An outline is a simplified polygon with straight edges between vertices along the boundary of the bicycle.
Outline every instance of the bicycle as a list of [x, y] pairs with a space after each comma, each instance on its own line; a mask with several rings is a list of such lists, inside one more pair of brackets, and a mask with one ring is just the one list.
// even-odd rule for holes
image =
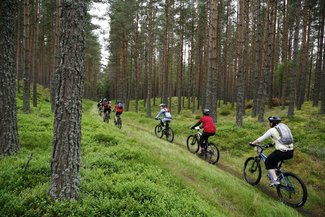
[[98, 111], [99, 116], [102, 116], [102, 112], [103, 110], [101, 106], [100, 108], [99, 106]]
[[158, 138], [162, 138], [165, 134], [166, 138], [166, 140], [170, 142], [173, 142], [174, 138], [174, 133], [172, 129], [170, 128], [169, 123], [170, 122], [166, 122], [166, 127], [163, 127], [161, 123], [161, 120], [162, 119], [157, 119], [160, 120], [160, 123], [159, 124], [155, 126], [155, 134]]
[[[204, 157], [209, 163], [214, 164], [219, 161], [220, 154], [219, 150], [216, 144], [212, 143], [207, 140], [205, 144], [206, 153], [205, 151], [204, 156]], [[198, 125], [196, 128], [195, 126], [196, 133], [187, 137], [187, 148], [190, 152], [194, 154], [198, 152], [200, 145], [200, 138], [202, 134], [200, 130], [201, 129]]]
[[121, 129], [122, 127], [122, 120], [120, 116], [121, 115], [115, 115], [115, 117], [114, 122], [117, 127]]
[[110, 117], [110, 112], [108, 111], [106, 111], [104, 115], [103, 121], [109, 123]]
[[[293, 173], [284, 171], [280, 168], [284, 162], [282, 159], [279, 163], [276, 169], [276, 173], [281, 184], [275, 186], [277, 191], [278, 196], [283, 203], [290, 206], [294, 208], [302, 207], [305, 203], [307, 199], [307, 189], [302, 179]], [[253, 144], [249, 143], [249, 145], [254, 147], [254, 148], [258, 154], [257, 156], [247, 158], [244, 165], [244, 177], [246, 181], [253, 186], [257, 185], [260, 181], [262, 172], [261, 169], [261, 165], [260, 161], [265, 162], [267, 157], [262, 151], [272, 145], [257, 144]], [[268, 175], [269, 179], [271, 180], [269, 173]]]

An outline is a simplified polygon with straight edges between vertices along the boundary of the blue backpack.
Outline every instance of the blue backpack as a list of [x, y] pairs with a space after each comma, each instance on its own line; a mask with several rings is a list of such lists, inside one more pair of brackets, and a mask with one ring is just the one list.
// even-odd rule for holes
[[118, 103], [118, 108], [121, 109], [123, 108], [123, 106], [121, 102]]

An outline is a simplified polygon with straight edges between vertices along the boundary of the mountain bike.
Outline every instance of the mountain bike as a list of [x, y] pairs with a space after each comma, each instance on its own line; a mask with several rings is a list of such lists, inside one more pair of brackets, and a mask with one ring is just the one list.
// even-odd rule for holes
[[[219, 161], [220, 153], [218, 148], [215, 143], [210, 142], [207, 140], [205, 144], [206, 153], [205, 151], [204, 156], [204, 157], [209, 163], [214, 164]], [[190, 152], [194, 154], [198, 152], [200, 145], [199, 141], [202, 134], [200, 130], [201, 129], [198, 125], [196, 128], [195, 126], [196, 133], [192, 135], [188, 136], [187, 141], [187, 148]]]
[[121, 115], [115, 115], [115, 117], [114, 122], [117, 127], [121, 129], [122, 125], [122, 120], [120, 116]]
[[98, 111], [99, 116], [102, 116], [102, 112], [103, 110], [101, 106], [100, 108], [99, 106]]
[[110, 117], [110, 112], [108, 111], [106, 111], [104, 115], [103, 121], [109, 123]]
[[162, 138], [165, 135], [167, 141], [172, 142], [173, 142], [174, 138], [174, 131], [170, 128], [169, 123], [169, 121], [165, 122], [165, 127], [162, 126], [162, 124], [161, 119], [157, 119], [161, 121], [160, 122], [159, 124], [155, 126], [155, 134], [158, 138]]
[[[280, 168], [284, 162], [282, 159], [279, 163], [276, 169], [276, 173], [281, 184], [275, 186], [276, 188], [279, 199], [284, 203], [294, 208], [301, 207], [303, 206], [307, 199], [307, 189], [302, 179], [293, 173], [284, 171]], [[261, 166], [261, 161], [265, 163], [267, 157], [262, 151], [272, 145], [256, 144], [249, 144], [249, 145], [254, 147], [258, 155], [254, 157], [250, 157], [245, 161], [244, 168], [244, 177], [247, 182], [252, 185], [256, 185], [260, 182], [262, 173]], [[269, 173], [268, 175], [269, 179], [271, 180]]]

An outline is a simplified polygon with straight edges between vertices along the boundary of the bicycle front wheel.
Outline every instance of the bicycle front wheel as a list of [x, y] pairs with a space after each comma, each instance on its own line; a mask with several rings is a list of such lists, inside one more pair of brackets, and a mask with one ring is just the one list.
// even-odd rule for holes
[[117, 125], [117, 127], [121, 129], [122, 127], [122, 119], [120, 118], [118, 118]]
[[158, 138], [162, 138], [163, 134], [161, 125], [159, 123], [155, 128], [155, 134]]
[[282, 202], [294, 208], [302, 207], [305, 203], [307, 199], [307, 189], [305, 185], [301, 179], [296, 175], [292, 173], [288, 172], [285, 172], [279, 177], [280, 181], [280, 185], [277, 186], [277, 192], [279, 197]]
[[196, 136], [194, 135], [190, 135], [189, 137], [188, 135], [187, 142], [187, 148], [190, 152], [194, 154], [198, 152], [199, 148], [199, 142]]
[[206, 159], [209, 163], [214, 164], [217, 162], [218, 162], [220, 154], [219, 150], [215, 144], [213, 143], [208, 143], [206, 155]]
[[166, 136], [166, 140], [170, 142], [173, 142], [174, 138], [174, 133], [172, 129], [170, 128], [168, 128], [164, 130], [164, 132]]
[[258, 160], [254, 157], [250, 157], [245, 161], [244, 168], [244, 177], [246, 181], [247, 182], [252, 185], [256, 185], [260, 182], [261, 176], [261, 166]]

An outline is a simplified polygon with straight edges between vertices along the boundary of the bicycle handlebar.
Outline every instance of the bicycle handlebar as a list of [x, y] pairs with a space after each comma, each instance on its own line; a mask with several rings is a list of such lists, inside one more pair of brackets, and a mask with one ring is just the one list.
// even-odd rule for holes
[[255, 147], [259, 147], [263, 149], [270, 148], [268, 147], [273, 147], [274, 145], [270, 143], [268, 144], [257, 144], [249, 143], [250, 146]]

